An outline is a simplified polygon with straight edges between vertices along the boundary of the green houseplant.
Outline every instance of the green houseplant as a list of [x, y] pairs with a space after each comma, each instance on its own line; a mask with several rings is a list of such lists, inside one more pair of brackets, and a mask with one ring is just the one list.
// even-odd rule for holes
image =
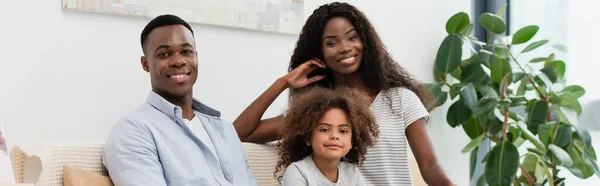
[[[470, 36], [475, 24], [471, 22], [468, 14], [461, 12], [454, 15], [447, 21], [446, 28], [448, 35], [441, 44], [438, 50], [434, 67], [435, 83], [428, 84], [429, 89], [435, 94], [439, 106], [448, 101], [454, 101], [447, 111], [447, 122], [452, 127], [461, 127], [472, 140], [462, 149], [462, 153], [471, 153], [471, 178], [477, 159], [478, 146], [486, 139], [491, 140], [491, 150], [483, 157], [484, 173], [478, 180], [478, 184], [499, 185], [564, 185], [564, 178], [559, 177], [558, 172], [568, 170], [576, 176], [583, 179], [600, 174], [596, 155], [591, 143], [591, 137], [587, 129], [580, 125], [578, 117], [583, 111], [578, 99], [585, 94], [585, 89], [577, 85], [566, 85], [565, 72], [566, 65], [563, 61], [556, 59], [554, 53], [532, 59], [518, 59], [509, 48], [514, 45], [527, 45], [519, 54], [529, 52], [548, 43], [548, 40], [530, 41], [540, 28], [536, 24], [521, 28], [511, 36], [503, 36], [507, 26], [501, 16], [490, 13], [480, 14], [478, 21], [489, 33], [489, 41], [480, 41]], [[463, 48], [468, 48], [472, 55], [463, 57]], [[559, 51], [564, 48], [556, 47]]]

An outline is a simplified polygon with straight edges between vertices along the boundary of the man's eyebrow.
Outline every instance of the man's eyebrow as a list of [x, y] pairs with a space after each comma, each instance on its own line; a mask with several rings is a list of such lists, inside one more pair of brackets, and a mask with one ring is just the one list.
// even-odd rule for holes
[[168, 45], [161, 45], [157, 47], [154, 51], [155, 52], [160, 49], [164, 48], [168, 48], [167, 49], [171, 47]]

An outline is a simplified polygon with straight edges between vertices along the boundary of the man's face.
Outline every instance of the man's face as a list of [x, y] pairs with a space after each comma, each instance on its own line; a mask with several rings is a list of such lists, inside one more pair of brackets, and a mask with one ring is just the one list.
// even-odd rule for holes
[[148, 36], [145, 45], [144, 52], [145, 56], [141, 60], [142, 66], [144, 70], [150, 73], [151, 78], [152, 90], [163, 97], [172, 98], [182, 97], [192, 94], [192, 88], [197, 78], [197, 53], [195, 47], [195, 41], [191, 31], [182, 25], [172, 25], [155, 28]]

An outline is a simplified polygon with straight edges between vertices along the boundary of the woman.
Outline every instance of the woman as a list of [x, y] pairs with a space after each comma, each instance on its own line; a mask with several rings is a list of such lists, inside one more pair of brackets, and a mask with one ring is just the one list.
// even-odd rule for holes
[[[380, 129], [379, 139], [375, 146], [368, 149], [365, 162], [359, 169], [368, 185], [412, 185], [410, 174], [406, 142], [407, 140], [413, 152], [424, 180], [428, 185], [454, 185], [437, 161], [433, 148], [426, 131], [425, 124], [428, 113], [434, 103], [433, 97], [424, 85], [414, 79], [391, 58], [374, 29], [363, 13], [350, 4], [337, 2], [320, 6], [307, 20], [301, 32], [289, 65], [288, 74], [278, 79], [261, 95], [233, 122], [241, 140], [247, 142], [263, 143], [279, 139], [285, 121], [283, 114], [273, 118], [261, 120], [263, 114], [271, 103], [286, 89], [290, 87], [290, 97], [312, 86], [327, 87], [344, 87], [356, 89], [367, 93], [370, 98], [372, 110]], [[312, 75], [320, 71], [326, 71], [322, 75]]]

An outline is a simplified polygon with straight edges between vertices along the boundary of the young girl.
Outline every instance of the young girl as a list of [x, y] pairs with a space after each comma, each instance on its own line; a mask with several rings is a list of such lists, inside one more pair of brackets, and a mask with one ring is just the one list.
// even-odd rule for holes
[[291, 105], [287, 113], [281, 140], [278, 145], [280, 158], [274, 175], [280, 175], [281, 170], [287, 167], [283, 176], [278, 176], [278, 180], [282, 181], [283, 186], [333, 186], [337, 185], [344, 186], [358, 185], [363, 186], [365, 183], [357, 167], [365, 158], [367, 147], [373, 145], [378, 134], [378, 127], [368, 106], [369, 102], [366, 98], [355, 90], [335, 90], [319, 88], [314, 88], [292, 100]]
[[[368, 185], [412, 185], [408, 156], [408, 143], [415, 157], [424, 180], [429, 185], [454, 185], [437, 161], [432, 144], [426, 132], [425, 123], [429, 110], [433, 107], [435, 99], [425, 86], [415, 79], [394, 61], [387, 51], [373, 27], [364, 14], [353, 6], [346, 3], [330, 3], [317, 8], [307, 20], [301, 32], [290, 62], [288, 74], [278, 79], [260, 96], [233, 122], [241, 141], [263, 143], [276, 140], [282, 131], [285, 118], [283, 115], [272, 118], [261, 120], [263, 114], [271, 103], [286, 89], [290, 88], [290, 96], [293, 96], [303, 89], [310, 87], [346, 87], [359, 90], [369, 94], [371, 109], [376, 118], [381, 132], [376, 145], [369, 149], [363, 164], [359, 169]], [[325, 70], [324, 75], [312, 73]]]

